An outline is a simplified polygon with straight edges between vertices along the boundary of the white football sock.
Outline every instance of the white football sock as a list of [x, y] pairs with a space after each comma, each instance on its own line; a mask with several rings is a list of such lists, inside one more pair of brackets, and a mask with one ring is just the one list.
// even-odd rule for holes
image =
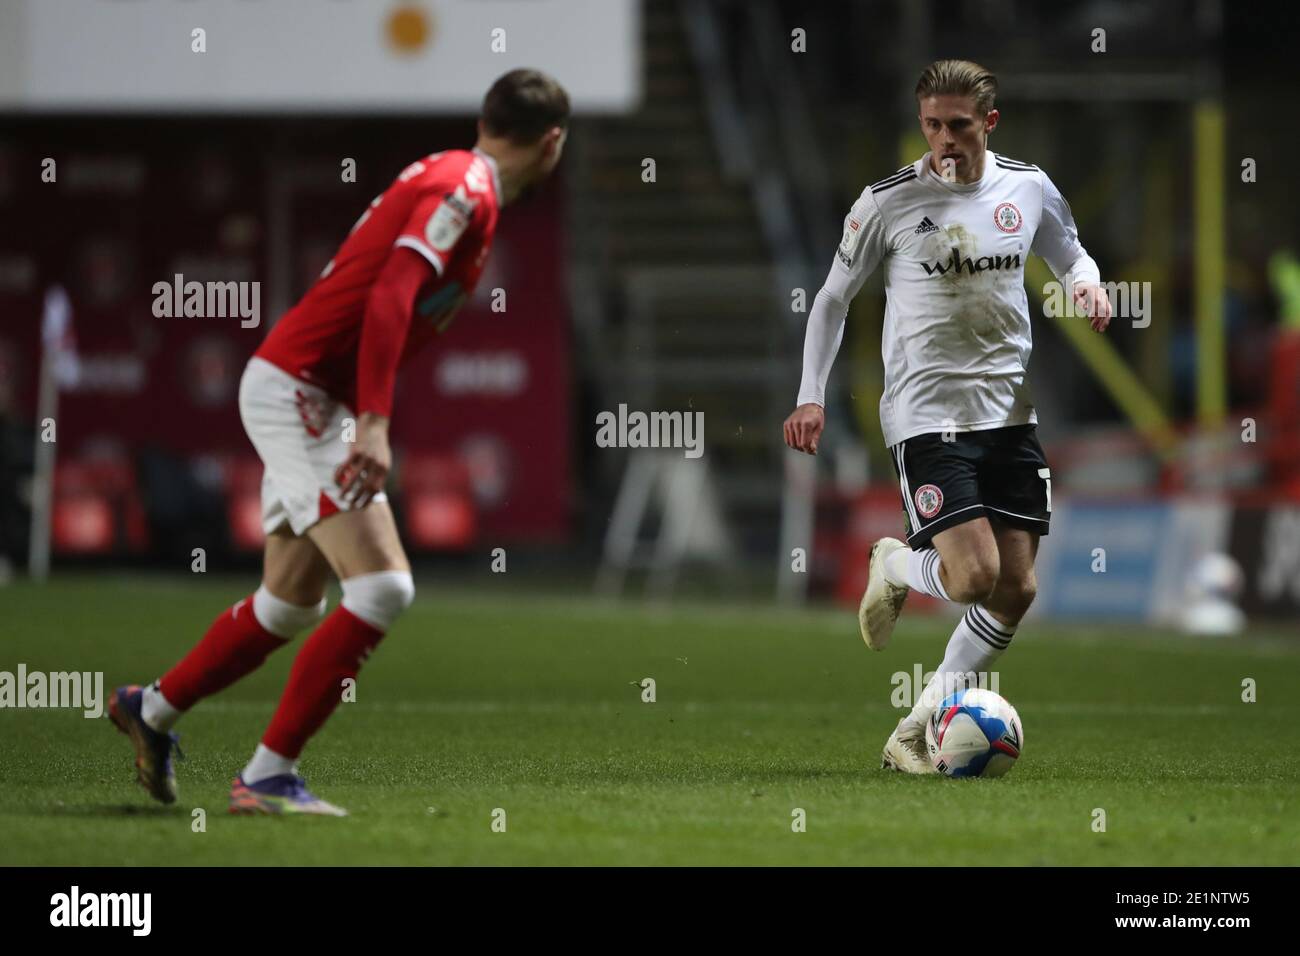
[[940, 559], [938, 552], [933, 549], [915, 551], [909, 548], [902, 548], [891, 553], [884, 561], [885, 578], [891, 583], [907, 587], [920, 592], [946, 601], [951, 600], [944, 589], [939, 573]]
[[944, 698], [965, 684], [975, 682], [975, 675], [988, 674], [990, 665], [998, 659], [1009, 644], [1017, 628], [1000, 623], [980, 604], [971, 605], [955, 629], [947, 646], [944, 659], [905, 720], [910, 724], [923, 726]]
[[244, 783], [251, 784], [278, 775], [295, 772], [295, 760], [282, 756], [259, 743], [252, 758], [241, 774]]
[[156, 731], [163, 733], [168, 733], [183, 713], [168, 702], [159, 689], [159, 681], [155, 681], [143, 689], [142, 698], [142, 718], [146, 724]]

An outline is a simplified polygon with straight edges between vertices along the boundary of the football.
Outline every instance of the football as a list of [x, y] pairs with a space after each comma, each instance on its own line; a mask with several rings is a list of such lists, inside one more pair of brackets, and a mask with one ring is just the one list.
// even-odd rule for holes
[[1014, 707], [997, 693], [985, 689], [963, 688], [944, 699], [926, 725], [926, 739], [931, 762], [940, 773], [953, 777], [998, 777], [1008, 772], [1020, 755], [1024, 739], [1021, 721]]

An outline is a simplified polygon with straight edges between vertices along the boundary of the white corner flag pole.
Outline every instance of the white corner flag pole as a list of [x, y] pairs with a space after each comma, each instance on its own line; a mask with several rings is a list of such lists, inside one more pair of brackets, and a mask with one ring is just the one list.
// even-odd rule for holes
[[55, 429], [60, 385], [76, 375], [70, 365], [76, 359], [68, 347], [71, 313], [68, 296], [62, 287], [56, 285], [47, 290], [44, 302], [41, 342], [42, 346], [37, 407], [29, 555], [29, 574], [34, 581], [45, 581], [49, 572], [53, 489], [56, 450]]

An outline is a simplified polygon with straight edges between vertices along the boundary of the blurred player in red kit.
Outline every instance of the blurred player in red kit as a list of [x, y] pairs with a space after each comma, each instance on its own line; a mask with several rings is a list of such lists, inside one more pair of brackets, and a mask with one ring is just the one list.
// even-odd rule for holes
[[[543, 73], [519, 68], [499, 78], [485, 96], [474, 149], [440, 151], [413, 163], [367, 208], [310, 290], [274, 327], [250, 360], [240, 383], [239, 406], [246, 431], [265, 467], [262, 490], [263, 523], [267, 536], [260, 589], [221, 613], [197, 646], [152, 685], [120, 687], [110, 697], [110, 718], [133, 742], [139, 781], [156, 799], [169, 804], [178, 796], [171, 756], [177, 738], [171, 727], [190, 707], [248, 674], [303, 629], [314, 628], [292, 664], [286, 689], [252, 759], [232, 783], [230, 812], [344, 815], [345, 811], [311, 794], [296, 767], [301, 750], [339, 703], [345, 685], [414, 597], [411, 571], [383, 488], [393, 459], [387, 437], [396, 369], [446, 327], [481, 276], [501, 210], [548, 176], [560, 160], [567, 131], [569, 100], [561, 85]], [[343, 601], [326, 617], [325, 587], [331, 572], [341, 580]]]

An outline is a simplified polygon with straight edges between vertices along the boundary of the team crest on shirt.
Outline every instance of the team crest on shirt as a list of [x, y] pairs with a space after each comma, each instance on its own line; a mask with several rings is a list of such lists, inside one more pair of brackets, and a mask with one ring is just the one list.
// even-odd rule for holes
[[999, 230], [1005, 233], [1016, 233], [1021, 229], [1022, 223], [1021, 213], [1014, 203], [1008, 202], [1003, 202], [996, 207], [994, 213], [995, 224]]
[[914, 497], [919, 514], [926, 519], [932, 518], [941, 510], [943, 502], [943, 494], [937, 486], [932, 484], [926, 484], [916, 490]]
[[425, 238], [430, 247], [440, 253], [446, 252], [452, 248], [471, 221], [477, 201], [469, 198], [465, 192], [465, 188], [462, 184], [457, 186], [454, 192], [447, 193], [428, 221], [425, 228]]
[[841, 243], [837, 251], [838, 258], [842, 261], [845, 266], [851, 268], [855, 259], [862, 237], [860, 221], [850, 216], [847, 221]]

